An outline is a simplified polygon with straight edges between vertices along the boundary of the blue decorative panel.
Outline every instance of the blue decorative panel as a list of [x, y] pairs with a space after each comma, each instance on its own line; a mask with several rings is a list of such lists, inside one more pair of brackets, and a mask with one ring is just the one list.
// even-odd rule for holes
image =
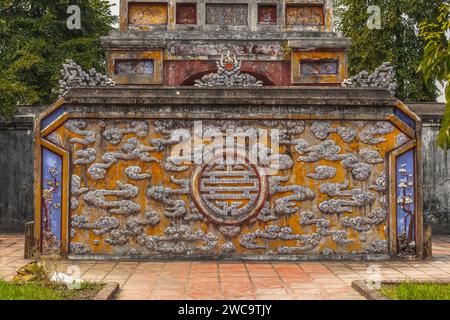
[[126, 60], [115, 60], [115, 74], [123, 76], [130, 75], [153, 75], [154, 71], [154, 59], [141, 60], [137, 60], [130, 59]]
[[60, 249], [61, 241], [61, 219], [62, 213], [61, 209], [62, 197], [62, 192], [61, 188], [62, 184], [62, 157], [49, 150], [44, 148], [42, 150], [42, 185], [41, 202], [42, 250], [44, 254], [58, 254]]
[[415, 172], [414, 168], [415, 154], [415, 150], [413, 149], [397, 157], [396, 168], [397, 175], [396, 176], [397, 213], [397, 233], [399, 245], [399, 252], [413, 254], [415, 249], [415, 187]]
[[401, 110], [399, 109], [395, 109], [394, 113], [395, 115], [409, 126], [414, 129], [416, 128], [416, 126], [415, 121]]
[[41, 130], [45, 128], [52, 123], [65, 112], [66, 108], [65, 107], [61, 107], [55, 110], [44, 118], [41, 122], [40, 127]]
[[305, 76], [309, 76], [332, 75], [337, 75], [339, 71], [339, 62], [335, 60], [321, 60], [317, 61], [302, 61], [300, 66], [301, 70], [301, 74]]

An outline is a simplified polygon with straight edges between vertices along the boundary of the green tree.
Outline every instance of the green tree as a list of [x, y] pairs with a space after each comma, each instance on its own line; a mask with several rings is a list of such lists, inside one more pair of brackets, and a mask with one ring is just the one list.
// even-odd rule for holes
[[[50, 104], [57, 96], [56, 90], [60, 76], [59, 70], [66, 59], [73, 59], [85, 69], [94, 68], [104, 71], [104, 53], [100, 43], [100, 37], [108, 34], [116, 20], [111, 14], [109, 3], [105, 0], [0, 0], [0, 117], [10, 118], [14, 114], [16, 105], [21, 104]], [[77, 5], [81, 10], [81, 30], [69, 30], [66, 23], [71, 14], [67, 14], [67, 8], [71, 5]]]
[[[398, 87], [396, 94], [397, 98], [406, 101], [434, 101], [438, 95], [437, 86], [426, 86], [422, 77], [416, 72], [421, 60], [425, 43], [422, 39], [418, 37], [417, 30], [418, 24], [428, 18], [437, 17], [440, 4], [442, 4], [442, 0], [334, 0], [337, 28], [346, 36], [352, 38], [353, 43], [349, 53], [350, 74], [354, 75], [363, 70], [373, 71], [377, 67], [386, 61], [392, 62], [396, 70], [397, 75]], [[381, 29], [369, 29], [366, 24], [372, 14], [367, 12], [370, 5], [377, 5], [381, 10]]]
[[443, 84], [445, 88], [446, 107], [440, 132], [437, 141], [438, 145], [445, 149], [450, 149], [450, 61], [450, 49], [449, 45], [450, 29], [450, 3], [443, 3], [440, 9], [440, 15], [434, 20], [428, 20], [420, 24], [420, 36], [426, 43], [424, 51], [424, 55], [420, 65], [419, 70], [423, 73], [426, 83], [431, 86], [434, 84], [435, 79]]

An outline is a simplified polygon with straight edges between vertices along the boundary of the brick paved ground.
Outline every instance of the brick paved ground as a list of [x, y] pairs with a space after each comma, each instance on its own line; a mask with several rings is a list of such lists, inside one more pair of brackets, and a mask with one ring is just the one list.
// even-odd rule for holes
[[[60, 271], [65, 271], [69, 265], [79, 265], [84, 280], [118, 282], [122, 288], [118, 298], [123, 299], [364, 299], [350, 287], [351, 281], [366, 278], [369, 263], [359, 262], [241, 262], [97, 262], [60, 261], [51, 264]], [[408, 279], [427, 280], [450, 280], [450, 237], [436, 237], [433, 242], [434, 259], [426, 261], [405, 261], [379, 262], [371, 265], [379, 265], [384, 280], [404, 280]], [[23, 259], [23, 236], [0, 236], [0, 277], [10, 279], [17, 268], [29, 261]]]

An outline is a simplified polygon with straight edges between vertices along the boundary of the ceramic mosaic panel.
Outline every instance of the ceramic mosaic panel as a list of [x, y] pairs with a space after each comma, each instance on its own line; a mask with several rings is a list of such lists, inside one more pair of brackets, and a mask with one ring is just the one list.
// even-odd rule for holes
[[300, 66], [300, 71], [303, 76], [311, 76], [332, 75], [337, 75], [339, 72], [339, 61], [335, 60], [319, 60], [317, 61], [301, 61]]
[[140, 60], [127, 59], [119, 60], [121, 59], [115, 61], [115, 69], [114, 71], [116, 75], [124, 76], [127, 75], [145, 75], [152, 76], [154, 73], [154, 59]]
[[348, 63], [347, 58], [347, 52], [337, 52], [325, 51], [321, 52], [311, 51], [294, 51], [291, 56], [292, 83], [299, 84], [320, 84], [324, 83], [329, 84], [341, 84], [343, 80], [347, 78], [347, 67]]
[[206, 4], [206, 24], [212, 25], [229, 26], [241, 26], [248, 25], [248, 4]]
[[[360, 121], [246, 120], [234, 121], [210, 120], [202, 122], [202, 133], [194, 129], [194, 120], [119, 120], [101, 119], [81, 120], [71, 119], [54, 132], [63, 147], [72, 153], [72, 176], [70, 226], [70, 255], [142, 256], [209, 256], [259, 255], [276, 256], [312, 254], [317, 255], [387, 253], [386, 154], [399, 146], [397, 137], [402, 133], [388, 121]], [[213, 129], [217, 138], [233, 129], [237, 139], [231, 162], [224, 156], [229, 142], [209, 138]], [[260, 145], [247, 141], [243, 132], [253, 129], [267, 130], [268, 140], [260, 139]], [[272, 134], [279, 133], [278, 150], [272, 150], [276, 144]], [[199, 161], [198, 150], [203, 150]]]
[[324, 25], [324, 11], [322, 5], [286, 5], [286, 25], [293, 26], [320, 26]]
[[61, 207], [62, 197], [62, 172], [63, 168], [62, 163], [62, 158], [50, 150], [43, 148], [42, 153], [42, 174], [41, 209], [41, 242], [42, 252], [47, 255], [59, 254], [61, 243], [61, 227], [62, 211]]
[[277, 5], [258, 5], [258, 23], [261, 24], [276, 25], [277, 23]]
[[108, 73], [115, 82], [117, 84], [134, 84], [138, 85], [155, 84], [162, 84], [163, 56], [163, 51], [113, 51], [107, 53], [108, 69]]
[[176, 6], [176, 23], [179, 24], [195, 25], [197, 22], [197, 7], [195, 3], [177, 3]]
[[414, 165], [415, 159], [414, 150], [410, 150], [397, 157], [396, 170], [397, 220], [397, 230], [398, 244], [400, 251], [413, 254], [415, 250], [415, 192], [414, 188], [415, 180], [415, 174]]
[[128, 15], [128, 19], [129, 25], [137, 26], [158, 25], [163, 25], [167, 24], [168, 16], [168, 12], [167, 3], [137, 3], [129, 3]]

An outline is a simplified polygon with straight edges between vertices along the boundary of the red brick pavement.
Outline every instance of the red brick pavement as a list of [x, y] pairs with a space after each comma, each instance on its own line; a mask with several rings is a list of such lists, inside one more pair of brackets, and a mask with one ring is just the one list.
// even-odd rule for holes
[[[367, 269], [371, 266], [379, 267], [383, 280], [403, 280], [410, 279], [439, 281], [440, 280], [450, 280], [450, 237], [436, 237], [433, 241], [433, 259], [425, 261], [392, 261], [371, 263], [367, 262], [197, 262], [117, 262], [63, 261], [53, 262], [55, 270], [64, 271], [71, 265], [79, 266], [84, 280], [111, 282], [118, 282], [121, 287], [119, 299], [255, 299], [364, 299], [350, 287], [352, 280], [362, 280], [368, 277]], [[10, 279], [14, 274], [16, 269], [29, 261], [23, 259], [23, 235], [0, 235], [0, 277]]]

